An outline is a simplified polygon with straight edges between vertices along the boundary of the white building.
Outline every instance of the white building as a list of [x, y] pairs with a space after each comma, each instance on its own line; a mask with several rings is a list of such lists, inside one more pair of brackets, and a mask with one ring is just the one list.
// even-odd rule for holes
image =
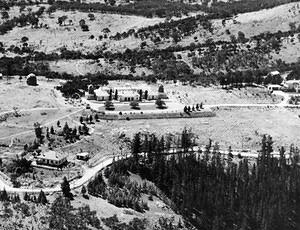
[[282, 86], [277, 84], [269, 84], [267, 88], [269, 91], [274, 91], [283, 89], [282, 88]]
[[[159, 92], [158, 91], [148, 90], [147, 90], [148, 93], [147, 100], [155, 100], [159, 98]], [[144, 91], [144, 95], [145, 93], [146, 91]]]
[[109, 100], [109, 93], [107, 91], [100, 88], [95, 90], [94, 91], [94, 92], [96, 96], [96, 100], [101, 101], [105, 101]]
[[269, 75], [274, 76], [280, 75], [280, 72], [278, 71], [273, 71], [269, 73]]
[[84, 152], [76, 154], [76, 156], [78, 160], [84, 160], [85, 161], [89, 159], [90, 158], [90, 154], [87, 152]]
[[118, 90], [118, 99], [120, 102], [127, 101], [134, 101], [139, 100], [140, 95], [138, 93], [131, 91], [123, 91], [119, 92]]
[[37, 164], [41, 164], [58, 167], [63, 165], [63, 164], [67, 162], [67, 157], [62, 154], [55, 151], [49, 150], [51, 151], [44, 152], [37, 156]]

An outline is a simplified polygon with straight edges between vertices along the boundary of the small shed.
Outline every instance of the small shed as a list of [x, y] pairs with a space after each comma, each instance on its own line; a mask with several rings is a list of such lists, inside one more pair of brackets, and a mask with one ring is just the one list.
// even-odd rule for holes
[[87, 152], [83, 152], [81, 153], [77, 153], [76, 156], [78, 160], [84, 160], [85, 161], [89, 159], [90, 158], [90, 154]]
[[269, 86], [267, 87], [269, 91], [274, 91], [283, 89], [282, 88], [282, 86], [277, 84], [269, 84], [271, 85], [267, 85]]

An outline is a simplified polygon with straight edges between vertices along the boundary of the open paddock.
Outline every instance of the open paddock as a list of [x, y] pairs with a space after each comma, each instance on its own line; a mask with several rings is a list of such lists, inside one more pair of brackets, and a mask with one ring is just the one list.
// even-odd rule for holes
[[187, 85], [176, 84], [170, 83], [172, 84], [164, 84], [166, 93], [167, 92], [170, 97], [175, 98], [184, 104], [192, 105], [194, 104], [203, 102], [205, 106], [205, 104], [264, 104], [275, 104], [280, 103], [283, 99], [283, 97], [269, 93], [267, 89], [263, 88], [251, 87], [247, 87], [239, 89], [226, 90], [216, 86], [206, 87], [197, 86], [195, 87]]
[[224, 108], [216, 111], [216, 116], [207, 118], [177, 119], [142, 120], [118, 121], [111, 121], [96, 123], [95, 128], [95, 132], [102, 132], [104, 136], [123, 133], [130, 138], [137, 132], [153, 132], [161, 135], [166, 133], [179, 134], [184, 127], [191, 128], [193, 132], [197, 135], [199, 144], [207, 144], [209, 139], [219, 143], [220, 147], [227, 149], [229, 145], [236, 149], [259, 149], [261, 140], [263, 134], [268, 134], [273, 137], [275, 150], [280, 146], [288, 147], [292, 144], [299, 145], [300, 139], [298, 134], [300, 126], [300, 118], [298, 117], [300, 110], [296, 109], [274, 108], [232, 108], [228, 109]]
[[54, 80], [48, 81], [43, 77], [37, 77], [38, 86], [31, 86], [27, 85], [26, 80], [24, 76], [20, 80], [18, 75], [8, 79], [4, 79], [0, 80], [0, 95], [1, 93], [0, 102], [0, 112], [12, 110], [14, 107], [20, 110], [26, 109], [49, 108], [56, 108], [64, 106], [64, 100], [60, 92], [53, 88], [59, 84], [59, 80]]

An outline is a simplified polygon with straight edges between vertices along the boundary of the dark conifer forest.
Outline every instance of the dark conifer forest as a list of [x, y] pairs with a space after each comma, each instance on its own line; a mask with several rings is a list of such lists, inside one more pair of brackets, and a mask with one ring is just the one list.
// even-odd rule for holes
[[171, 200], [174, 209], [183, 215], [186, 220], [198, 229], [217, 230], [227, 229], [280, 230], [287, 230], [298, 229], [299, 225], [300, 190], [300, 171], [298, 163], [299, 154], [297, 149], [293, 148], [289, 149], [289, 159], [286, 159], [285, 149], [280, 148], [280, 157], [273, 157], [272, 137], [267, 136], [263, 137], [258, 159], [242, 159], [231, 155], [225, 156], [220, 154], [217, 146], [208, 145], [205, 151], [196, 153], [189, 151], [194, 144], [193, 134], [185, 130], [176, 142], [176, 148], [180, 148], [181, 154], [169, 155], [172, 140], [168, 137], [158, 137], [153, 134], [149, 135], [136, 134], [132, 142], [132, 157], [118, 161], [110, 170], [116, 173], [131, 171], [155, 183], [160, 190]]

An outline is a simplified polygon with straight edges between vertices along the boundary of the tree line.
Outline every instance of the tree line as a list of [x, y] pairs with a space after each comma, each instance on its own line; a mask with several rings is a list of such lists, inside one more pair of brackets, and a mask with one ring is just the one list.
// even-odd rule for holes
[[[140, 1], [136, 1], [132, 3], [121, 5], [108, 4], [100, 3], [82, 3], [79, 1], [74, 2], [60, 1], [55, 1], [50, 7], [51, 11], [53, 12], [58, 9], [65, 11], [70, 10], [79, 10], [85, 12], [97, 11], [104, 13], [114, 13], [121, 14], [138, 15], [146, 17], [152, 17], [156, 16], [158, 17], [175, 16], [179, 16], [182, 14], [187, 14], [188, 12], [200, 10], [200, 6], [196, 4], [195, 5], [191, 5], [179, 2], [172, 2], [155, 0], [153, 1], [142, 0]], [[112, 3], [112, 1], [109, 2]]]

